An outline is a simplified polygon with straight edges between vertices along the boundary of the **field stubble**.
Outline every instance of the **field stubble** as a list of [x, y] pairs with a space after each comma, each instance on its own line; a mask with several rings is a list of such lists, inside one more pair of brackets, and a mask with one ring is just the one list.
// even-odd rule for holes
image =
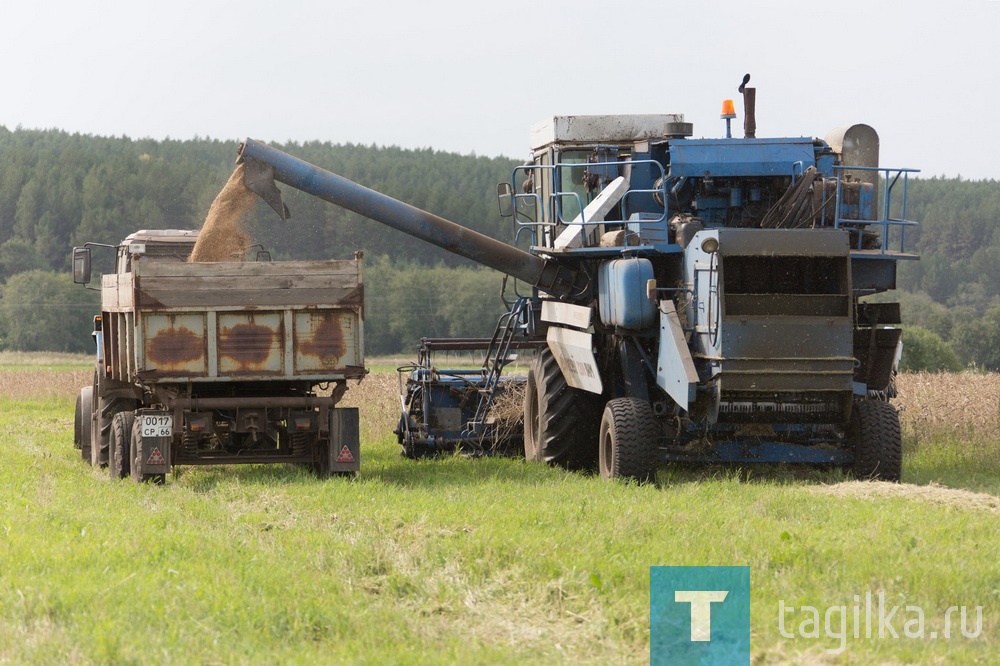
[[[955, 598], [996, 611], [999, 602], [972, 596], [997, 574], [993, 559], [952, 567], [965, 542], [996, 549], [989, 525], [998, 511], [997, 480], [979, 479], [972, 467], [996, 478], [1000, 419], [998, 375], [902, 375], [899, 400], [907, 447], [903, 484], [859, 483], [834, 474], [666, 472], [660, 488], [615, 484], [512, 460], [402, 460], [392, 435], [399, 413], [397, 375], [378, 371], [351, 385], [342, 404], [362, 409], [363, 473], [354, 483], [318, 482], [305, 473], [279, 467], [184, 469], [161, 488], [109, 482], [105, 474], [84, 466], [70, 446], [73, 398], [93, 373], [88, 366], [64, 367], [65, 359], [36, 364], [20, 359], [0, 372], [0, 398], [9, 405], [28, 405], [5, 430], [15, 453], [0, 479], [9, 512], [0, 532], [0, 595], [7, 607], [0, 611], [0, 661], [139, 662], [149, 641], [167, 663], [193, 660], [241, 663], [327, 659], [427, 663], [474, 661], [634, 663], [646, 660], [649, 564], [750, 564], [754, 578], [753, 642], [756, 663], [870, 663], [867, 644], [855, 645], [840, 659], [828, 660], [823, 643], [782, 643], [769, 619], [779, 597], [836, 603], [870, 587], [944, 608]], [[955, 653], [971, 663], [990, 651], [981, 643], [956, 644], [957, 653], [945, 652], [943, 644], [881, 644], [878, 662], [928, 663]], [[127, 625], [154, 635], [161, 617], [186, 620], [146, 639], [113, 630]], [[990, 614], [985, 631], [996, 633], [997, 621]], [[107, 606], [99, 623], [91, 606]]]
[[[893, 402], [899, 410], [905, 436], [923, 441], [936, 437], [965, 437], [975, 439], [1000, 439], [1000, 373], [911, 373], [898, 376], [899, 396]], [[71, 367], [80, 364], [81, 358], [75, 355], [47, 355], [43, 357], [5, 353], [0, 355], [0, 397], [11, 398], [52, 397], [74, 397], [81, 386], [89, 384], [93, 371], [90, 367]], [[399, 383], [395, 372], [372, 372], [359, 382], [351, 382], [342, 405], [364, 407], [366, 419], [372, 433], [379, 437], [395, 428], [399, 403]], [[517, 413], [521, 393], [501, 397], [497, 404], [501, 417], [509, 420]], [[50, 369], [68, 366], [58, 373]]]

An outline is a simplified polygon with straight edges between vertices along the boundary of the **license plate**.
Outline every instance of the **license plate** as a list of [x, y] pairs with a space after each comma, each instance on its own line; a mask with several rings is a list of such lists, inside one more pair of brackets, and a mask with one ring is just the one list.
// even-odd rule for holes
[[143, 415], [141, 418], [141, 433], [144, 438], [165, 437], [171, 437], [173, 433], [172, 426], [172, 415]]

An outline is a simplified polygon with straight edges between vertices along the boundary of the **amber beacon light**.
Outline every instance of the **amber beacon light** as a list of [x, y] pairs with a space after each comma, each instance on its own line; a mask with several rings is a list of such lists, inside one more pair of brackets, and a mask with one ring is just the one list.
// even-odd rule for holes
[[726, 120], [726, 138], [731, 138], [731, 120], [736, 118], [735, 108], [733, 100], [727, 99], [722, 102], [722, 108], [720, 118]]

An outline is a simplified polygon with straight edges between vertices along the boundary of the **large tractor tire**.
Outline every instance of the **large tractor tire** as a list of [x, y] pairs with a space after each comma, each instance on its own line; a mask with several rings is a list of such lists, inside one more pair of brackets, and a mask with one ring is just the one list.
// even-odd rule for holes
[[605, 479], [630, 478], [642, 483], [654, 480], [658, 461], [658, 444], [660, 436], [660, 429], [649, 402], [629, 397], [612, 399], [606, 404], [600, 428], [599, 470]]
[[524, 453], [527, 461], [542, 461], [574, 469], [592, 469], [597, 461], [597, 434], [600, 396], [569, 387], [551, 351], [544, 347], [536, 353], [529, 370], [525, 393], [524, 416]]
[[850, 431], [850, 438], [854, 445], [855, 456], [853, 466], [853, 472], [856, 478], [900, 482], [902, 463], [902, 448], [900, 422], [897, 410], [888, 402], [874, 399], [856, 400], [852, 411]]
[[112, 479], [123, 479], [130, 476], [132, 447], [131, 443], [133, 428], [136, 419], [135, 412], [129, 411], [122, 411], [115, 414], [112, 420], [109, 445], [109, 472]]
[[88, 464], [92, 464], [92, 449], [91, 445], [92, 429], [91, 421], [93, 417], [93, 386], [88, 386], [81, 389], [77, 398], [74, 422], [74, 446], [81, 451], [82, 459]]

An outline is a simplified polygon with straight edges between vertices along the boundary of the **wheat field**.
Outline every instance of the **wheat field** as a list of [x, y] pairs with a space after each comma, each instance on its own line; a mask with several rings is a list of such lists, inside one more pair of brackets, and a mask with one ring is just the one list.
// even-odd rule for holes
[[[897, 380], [898, 396], [893, 402], [899, 410], [905, 435], [922, 439], [945, 435], [988, 437], [1000, 437], [1000, 373], [914, 373], [900, 375]], [[71, 356], [46, 355], [44, 364], [29, 356], [13, 356], [8, 353], [0, 357], [0, 397], [11, 398], [73, 397], [82, 386], [89, 384], [92, 374], [91, 368], [77, 367], [60, 370], [61, 364], [80, 358]], [[372, 372], [360, 382], [350, 382], [343, 406], [365, 406], [369, 421], [363, 426], [373, 434], [390, 432], [395, 427], [399, 406], [399, 384], [396, 374], [391, 372]], [[499, 404], [506, 417], [512, 406], [508, 400]]]

